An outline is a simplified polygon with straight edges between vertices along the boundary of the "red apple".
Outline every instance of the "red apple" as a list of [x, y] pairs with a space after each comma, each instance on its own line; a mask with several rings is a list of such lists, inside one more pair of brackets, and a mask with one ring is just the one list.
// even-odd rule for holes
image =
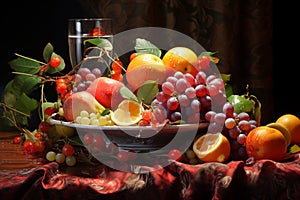
[[93, 95], [100, 104], [107, 108], [114, 110], [124, 98], [121, 95], [119, 89], [125, 85], [121, 82], [107, 77], [100, 77], [96, 79], [91, 83], [91, 85], [85, 90], [88, 92]]

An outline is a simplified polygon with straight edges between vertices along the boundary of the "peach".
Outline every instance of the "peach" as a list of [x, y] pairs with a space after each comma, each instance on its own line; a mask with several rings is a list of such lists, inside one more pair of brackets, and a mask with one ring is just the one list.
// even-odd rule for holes
[[100, 112], [101, 113], [105, 108], [97, 101], [93, 95], [85, 91], [80, 91], [82, 92], [78, 92], [71, 95], [64, 101], [63, 106], [63, 110], [64, 116], [67, 121], [73, 121], [75, 120], [78, 115], [79, 117], [81, 110], [85, 110], [89, 113], [96, 113]]

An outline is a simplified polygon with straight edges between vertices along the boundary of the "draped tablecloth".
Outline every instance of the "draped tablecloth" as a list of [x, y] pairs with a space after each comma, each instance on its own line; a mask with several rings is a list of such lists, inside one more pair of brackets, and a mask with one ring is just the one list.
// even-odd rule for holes
[[251, 165], [247, 165], [242, 161], [232, 161], [226, 164], [218, 163], [207, 163], [195, 165], [184, 164], [176, 161], [165, 167], [146, 173], [136, 174], [114, 170], [104, 165], [92, 166], [87, 165], [61, 168], [60, 165], [55, 162], [46, 163], [35, 167], [20, 169], [4, 169], [0, 171], [0, 199], [83, 199], [103, 199], [124, 200], [128, 199], [132, 200], [137, 199], [149, 200], [158, 199], [186, 199], [190, 200], [197, 199], [282, 199], [300, 199], [300, 153], [292, 154], [281, 163], [270, 160], [260, 160]]

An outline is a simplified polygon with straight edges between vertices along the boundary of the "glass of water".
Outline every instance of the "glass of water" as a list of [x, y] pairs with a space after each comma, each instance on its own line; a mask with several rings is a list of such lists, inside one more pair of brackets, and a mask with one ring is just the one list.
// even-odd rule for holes
[[112, 61], [113, 49], [113, 37], [112, 18], [84, 18], [80, 19], [68, 19], [68, 36], [69, 54], [70, 60], [72, 67], [83, 67], [83, 65], [92, 68], [99, 67], [103, 72], [109, 66]]

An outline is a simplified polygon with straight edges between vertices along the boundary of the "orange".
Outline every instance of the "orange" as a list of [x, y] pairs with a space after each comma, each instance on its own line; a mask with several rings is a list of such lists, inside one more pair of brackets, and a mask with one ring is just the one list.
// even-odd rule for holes
[[276, 120], [276, 123], [279, 123], [283, 125], [287, 128], [290, 133], [291, 137], [291, 144], [300, 144], [300, 119], [296, 116], [292, 114], [285, 114], [281, 116]]
[[266, 126], [260, 126], [251, 130], [247, 136], [245, 145], [246, 147], [246, 151], [249, 157], [253, 157], [255, 160], [266, 159], [270, 159], [275, 161], [279, 161], [283, 159], [285, 157], [287, 150], [287, 142], [285, 136], [278, 130], [277, 129]]
[[194, 142], [193, 146], [193, 150], [199, 159], [205, 162], [224, 162], [229, 158], [231, 149], [230, 147], [230, 143], [226, 137], [222, 134], [220, 133], [208, 133], [206, 134], [201, 136]]
[[115, 109], [122, 100], [124, 100], [120, 93], [120, 88], [124, 86], [125, 85], [121, 82], [107, 77], [100, 77], [96, 79], [95, 79], [87, 89], [86, 91], [90, 93], [95, 97], [98, 102], [106, 108], [113, 109]]
[[179, 71], [183, 73], [190, 73], [195, 76], [197, 76], [196, 75], [198, 71], [195, 66], [198, 60], [198, 58], [195, 52], [189, 48], [185, 47], [177, 46], [179, 47], [174, 47], [168, 50], [163, 57], [162, 60], [166, 66], [172, 67], [173, 68], [177, 71]]
[[124, 126], [129, 125], [133, 125], [138, 123], [142, 118], [143, 107], [142, 104], [132, 100], [131, 100], [126, 99], [121, 102], [116, 110], [111, 113], [111, 120], [117, 125]]
[[158, 82], [158, 84], [162, 84], [162, 83], [166, 78], [167, 72], [167, 68], [162, 61], [161, 58], [153, 54], [141, 54], [132, 59], [128, 65], [126, 73], [126, 79], [129, 85], [129, 88], [133, 90], [134, 91], [136, 90], [143, 84], [148, 80], [153, 80]]

